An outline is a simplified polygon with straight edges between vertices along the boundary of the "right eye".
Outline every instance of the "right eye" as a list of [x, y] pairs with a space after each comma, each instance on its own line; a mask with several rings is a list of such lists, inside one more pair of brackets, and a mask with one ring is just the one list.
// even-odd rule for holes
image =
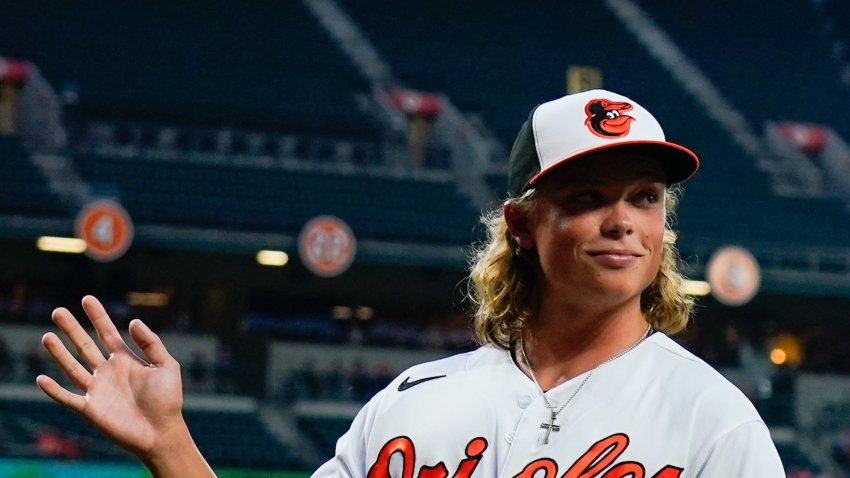
[[573, 203], [588, 204], [595, 203], [599, 198], [599, 194], [593, 191], [582, 191], [572, 196], [571, 199]]

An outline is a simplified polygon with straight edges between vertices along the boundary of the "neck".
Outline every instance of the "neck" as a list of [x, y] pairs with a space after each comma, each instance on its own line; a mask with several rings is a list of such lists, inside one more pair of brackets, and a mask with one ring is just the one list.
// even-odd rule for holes
[[613, 307], [590, 310], [586, 308], [571, 307], [567, 304], [542, 304], [537, 316], [531, 324], [523, 342], [528, 360], [540, 387], [545, 391], [588, 371], [628, 349], [646, 333], [648, 326], [640, 311], [639, 296], [633, 300]]

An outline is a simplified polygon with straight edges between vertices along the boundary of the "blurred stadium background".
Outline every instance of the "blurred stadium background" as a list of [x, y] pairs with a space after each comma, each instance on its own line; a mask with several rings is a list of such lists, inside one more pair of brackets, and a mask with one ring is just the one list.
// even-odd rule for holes
[[[199, 445], [221, 476], [302, 476], [332, 454], [334, 443], [364, 401], [407, 365], [471, 348], [463, 289], [468, 245], [482, 236], [477, 218], [504, 198], [507, 150], [532, 106], [565, 93], [603, 85], [646, 104], [659, 117], [670, 139], [692, 147], [703, 159], [702, 169], [687, 185], [679, 211], [680, 249], [700, 304], [694, 321], [678, 340], [720, 370], [752, 399], [770, 426], [790, 477], [850, 477], [850, 10], [842, 0], [669, 2], [661, 0], [530, 2], [373, 2], [357, 0], [155, 2], [9, 1], [0, 16], [0, 477], [106, 477], [147, 476], [133, 459], [40, 395], [32, 381], [39, 372], [57, 373], [38, 346], [53, 307], [66, 305], [78, 314], [82, 294], [98, 294], [122, 328], [135, 316], [146, 319], [183, 364], [187, 417]], [[81, 232], [74, 226], [83, 207], [103, 198], [123, 206], [133, 224], [133, 235], [120, 216], [98, 216]], [[307, 221], [327, 214], [345, 221], [356, 240], [356, 253], [344, 228], [319, 230], [301, 244], [320, 256], [300, 255], [298, 238]], [[726, 246], [742, 247], [758, 266], [733, 256], [707, 284], [708, 263]]]

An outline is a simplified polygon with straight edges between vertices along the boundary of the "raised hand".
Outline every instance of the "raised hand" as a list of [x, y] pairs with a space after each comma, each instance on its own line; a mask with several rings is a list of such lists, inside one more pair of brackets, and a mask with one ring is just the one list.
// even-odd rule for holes
[[[37, 385], [52, 399], [84, 417], [115, 443], [137, 455], [155, 472], [155, 476], [213, 476], [192, 442], [181, 413], [183, 400], [179, 364], [168, 352], [159, 338], [141, 320], [133, 320], [129, 326], [130, 335], [145, 357], [138, 357], [125, 343], [100, 302], [92, 296], [85, 296], [82, 301], [83, 308], [94, 326], [100, 342], [109, 354], [105, 357], [95, 342], [66, 308], [57, 308], [51, 318], [75, 347], [83, 363], [72, 355], [56, 334], [51, 332], [44, 335], [42, 342], [52, 358], [83, 394], [72, 393], [48, 376], [41, 375], [36, 378]], [[180, 474], [157, 473], [158, 468], [163, 470], [172, 469]]]

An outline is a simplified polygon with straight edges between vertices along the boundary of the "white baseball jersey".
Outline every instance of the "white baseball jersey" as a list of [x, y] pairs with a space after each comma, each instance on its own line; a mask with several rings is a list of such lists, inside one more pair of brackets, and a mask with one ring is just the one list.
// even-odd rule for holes
[[[777, 478], [786, 476], [767, 428], [748, 399], [714, 369], [661, 333], [655, 333], [622, 357], [600, 367], [556, 418], [557, 431], [551, 431], [548, 444], [543, 443], [551, 415], [535, 383], [516, 366], [508, 352], [492, 346], [484, 346], [475, 351], [411, 367], [375, 396], [357, 415], [349, 431], [338, 440], [335, 456], [316, 471], [313, 477], [424, 478], [514, 477], [537, 478], [731, 478]], [[560, 407], [576, 390], [587, 375], [583, 374], [546, 392], [551, 406]]]

